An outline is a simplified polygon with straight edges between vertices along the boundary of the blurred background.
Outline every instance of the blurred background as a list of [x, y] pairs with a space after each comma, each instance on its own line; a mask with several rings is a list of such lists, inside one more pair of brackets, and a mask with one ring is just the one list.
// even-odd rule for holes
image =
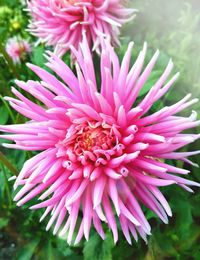
[[[39, 224], [39, 219], [43, 211], [32, 212], [28, 209], [29, 205], [17, 208], [12, 200], [13, 195], [12, 182], [8, 182], [8, 178], [20, 170], [25, 160], [33, 154], [20, 151], [5, 150], [0, 146], [0, 260], [20, 259], [18, 260], [41, 259], [68, 259], [77, 260], [81, 259], [88, 260], [94, 259], [105, 260], [135, 260], [189, 259], [200, 260], [200, 190], [195, 188], [195, 193], [191, 194], [175, 186], [161, 188], [172, 208], [173, 216], [170, 220], [168, 225], [163, 224], [157, 217], [148, 210], [144, 208], [145, 213], [152, 227], [152, 235], [148, 239], [148, 245], [140, 239], [129, 246], [120, 232], [119, 242], [114, 246], [111, 234], [107, 230], [107, 237], [104, 242], [97, 236], [95, 232], [91, 232], [90, 242], [83, 242], [75, 247], [69, 247], [64, 239], [52, 235], [51, 231], [45, 232], [47, 220]], [[171, 57], [175, 64], [174, 73], [180, 70], [181, 76], [168, 95], [157, 104], [155, 108], [177, 101], [187, 93], [192, 93], [194, 97], [199, 97], [200, 92], [200, 0], [129, 0], [129, 4], [139, 11], [134, 21], [123, 28], [122, 35], [122, 45], [118, 53], [122, 58], [128, 41], [134, 40], [135, 44], [133, 55], [134, 60], [144, 41], [148, 42], [148, 49], [147, 62], [158, 47], [161, 51], [160, 58], [153, 73], [141, 94], [141, 98], [157, 79]], [[15, 66], [6, 55], [4, 47], [8, 38], [18, 35], [32, 42], [36, 40], [30, 36], [26, 30], [28, 18], [23, 9], [23, 1], [9, 0], [0, 0], [0, 124], [20, 123], [25, 119], [9, 109], [2, 97], [10, 94], [10, 90], [15, 78], [25, 79], [34, 79], [34, 75], [26, 69], [25, 62], [28, 61], [44, 67], [44, 59], [42, 55], [45, 46], [33, 48], [32, 53], [24, 59], [20, 65]], [[189, 169], [191, 173], [188, 178], [200, 182], [199, 168], [189, 166], [177, 161], [176, 165]], [[200, 142], [188, 146], [185, 150], [199, 150]], [[200, 156], [193, 156], [193, 162], [200, 164]], [[200, 113], [200, 106], [198, 102], [193, 109]], [[69, 57], [64, 57], [67, 62]], [[188, 116], [191, 111], [186, 112]]]

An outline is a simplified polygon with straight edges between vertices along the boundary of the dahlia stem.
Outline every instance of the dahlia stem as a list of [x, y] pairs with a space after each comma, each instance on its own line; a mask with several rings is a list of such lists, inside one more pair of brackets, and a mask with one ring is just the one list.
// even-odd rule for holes
[[2, 163], [1, 164], [1, 169], [3, 173], [5, 184], [5, 190], [7, 194], [8, 199], [8, 203], [10, 209], [12, 205], [12, 197], [10, 189], [8, 180], [6, 172], [4, 167]]
[[19, 76], [17, 72], [16, 68], [11, 59], [5, 50], [4, 46], [2, 44], [0, 40], [0, 53], [2, 53], [2, 54], [8, 65], [8, 66], [13, 73], [16, 78], [19, 79]]
[[17, 170], [7, 159], [4, 154], [0, 151], [0, 162], [7, 167], [10, 171], [11, 172], [15, 175], [17, 175], [18, 171]]

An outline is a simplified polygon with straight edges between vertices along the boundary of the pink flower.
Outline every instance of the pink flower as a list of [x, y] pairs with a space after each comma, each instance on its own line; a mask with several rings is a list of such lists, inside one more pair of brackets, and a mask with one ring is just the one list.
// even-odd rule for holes
[[71, 44], [77, 48], [82, 40], [82, 32], [86, 30], [88, 40], [93, 44], [93, 49], [99, 50], [100, 36], [105, 35], [111, 38], [113, 44], [118, 46], [119, 42], [118, 37], [119, 33], [119, 29], [124, 23], [133, 18], [133, 14], [136, 10], [125, 8], [123, 4], [123, 0], [45, 0], [32, 0], [28, 2], [28, 10], [32, 17], [32, 21], [29, 26], [30, 28], [30, 32], [37, 37], [39, 37], [39, 41], [45, 42], [49, 45], [55, 47], [55, 53], [60, 56], [66, 53], [66, 52]]
[[[196, 154], [200, 151], [188, 152], [176, 152], [176, 150], [198, 139], [200, 135], [181, 133], [183, 131], [200, 125], [195, 112], [189, 117], [182, 117], [176, 114], [197, 102], [197, 98], [189, 101], [191, 95], [188, 95], [174, 105], [167, 106], [152, 114], [149, 113], [151, 106], [167, 92], [177, 78], [178, 73], [165, 83], [173, 68], [171, 59], [162, 75], [144, 98], [138, 105], [134, 105], [140, 91], [149, 77], [158, 57], [158, 50], [143, 71], [142, 69], [146, 51], [146, 44], [131, 69], [129, 67], [133, 43], [129, 44], [121, 65], [116, 54], [108, 41], [104, 42], [101, 58], [101, 89], [98, 93], [94, 66], [88, 44], [85, 37], [79, 52], [71, 46], [72, 53], [77, 59], [75, 75], [67, 65], [53, 54], [49, 52], [47, 57], [48, 61], [47, 66], [54, 71], [65, 84], [43, 69], [29, 63], [28, 67], [41, 78], [41, 82], [28, 80], [28, 82], [16, 81], [19, 87], [30, 94], [44, 104], [35, 103], [27, 98], [16, 89], [12, 87], [12, 92], [17, 98], [6, 97], [12, 107], [17, 111], [31, 120], [25, 124], [0, 126], [1, 131], [11, 133], [0, 136], [6, 139], [15, 141], [15, 144], [4, 144], [5, 147], [25, 150], [42, 151], [26, 162], [16, 180], [14, 187], [22, 186], [14, 198], [18, 207], [40, 194], [39, 203], [30, 209], [46, 208], [41, 220], [51, 213], [47, 231], [55, 222], [54, 235], [62, 228], [61, 235], [68, 233], [68, 243], [72, 243], [75, 227], [78, 231], [75, 243], [79, 242], [83, 236], [88, 239], [92, 224], [103, 240], [105, 236], [102, 223], [106, 223], [112, 231], [115, 243], [118, 239], [118, 231], [116, 221], [118, 219], [127, 241], [131, 243], [130, 232], [137, 241], [137, 233], [146, 241], [146, 235], [150, 233], [150, 226], [141, 209], [140, 202], [153, 211], [164, 223], [168, 222], [168, 216], [172, 215], [170, 207], [162, 194], [159, 190], [159, 186], [176, 184], [187, 190], [192, 191], [189, 186], [200, 186], [199, 184], [181, 177], [190, 172], [165, 163], [165, 159], [181, 160], [193, 164], [187, 157]], [[82, 211], [82, 218], [78, 221], [80, 211]]]
[[28, 41], [20, 38], [15, 37], [8, 39], [8, 40], [6, 44], [6, 51], [10, 57], [13, 61], [15, 63], [20, 63], [21, 59], [23, 59], [24, 58], [26, 54], [31, 52], [31, 47]]

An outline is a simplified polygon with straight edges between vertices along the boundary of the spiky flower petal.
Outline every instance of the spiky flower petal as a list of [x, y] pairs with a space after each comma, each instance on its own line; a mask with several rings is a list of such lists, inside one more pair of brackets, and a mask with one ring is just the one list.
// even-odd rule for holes
[[126, 22], [132, 19], [135, 10], [126, 8], [125, 7], [122, 0], [48, 0], [32, 0], [28, 2], [28, 10], [32, 18], [30, 25], [30, 32], [37, 37], [39, 37], [39, 41], [45, 42], [48, 45], [55, 47], [55, 53], [60, 56], [62, 56], [69, 49], [70, 45], [77, 47], [82, 40], [82, 32], [86, 31], [88, 39], [93, 46], [94, 49], [99, 50], [100, 38], [103, 35], [110, 37], [114, 46], [119, 44], [118, 36], [119, 34], [119, 28]]
[[[5, 147], [25, 150], [42, 151], [26, 162], [16, 180], [14, 188], [21, 187], [14, 199], [19, 207], [39, 194], [40, 203], [31, 207], [31, 209], [46, 208], [41, 220], [51, 213], [47, 229], [55, 223], [54, 230], [54, 235], [62, 228], [61, 234], [67, 234], [69, 244], [73, 242], [78, 243], [84, 237], [88, 239], [92, 224], [103, 240], [105, 236], [102, 223], [106, 223], [112, 231], [115, 243], [118, 239], [117, 219], [119, 221], [123, 232], [128, 242], [131, 243], [130, 232], [136, 240], [138, 234], [146, 241], [146, 235], [150, 234], [150, 226], [139, 205], [143, 204], [154, 212], [164, 223], [168, 222], [168, 216], [172, 215], [170, 207], [159, 189], [160, 186], [176, 184], [191, 192], [191, 185], [200, 186], [195, 182], [176, 175], [186, 175], [189, 171], [167, 164], [164, 159], [182, 160], [191, 163], [186, 157], [199, 153], [200, 151], [190, 152], [177, 152], [176, 150], [198, 139], [199, 135], [182, 133], [182, 131], [195, 127], [200, 124], [194, 111], [190, 117], [183, 117], [176, 114], [195, 103], [196, 99], [190, 100], [191, 95], [188, 95], [174, 105], [165, 107], [153, 114], [149, 114], [151, 106], [167, 92], [177, 78], [178, 73], [165, 83], [173, 68], [173, 64], [171, 60], [162, 75], [141, 102], [137, 106], [135, 102], [140, 91], [149, 77], [158, 57], [157, 51], [144, 70], [142, 70], [147, 47], [145, 44], [133, 66], [129, 69], [131, 54], [133, 43], [130, 43], [120, 66], [116, 53], [107, 40], [105, 41], [101, 57], [101, 80], [100, 93], [98, 90], [91, 53], [85, 37], [79, 51], [72, 47], [72, 52], [77, 59], [75, 75], [67, 65], [52, 53], [47, 52], [48, 66], [58, 75], [62, 82], [45, 70], [34, 65], [27, 65], [40, 77], [41, 82], [28, 80], [28, 82], [16, 81], [17, 85], [44, 104], [34, 103], [13, 87], [12, 92], [17, 98], [6, 97], [14, 109], [31, 120], [25, 124], [0, 126], [1, 131], [11, 133], [0, 136], [9, 140], [13, 140], [16, 144], [4, 144]], [[79, 229], [77, 236], [74, 241], [73, 235], [75, 229]], [[78, 220], [82, 211], [82, 217]]]

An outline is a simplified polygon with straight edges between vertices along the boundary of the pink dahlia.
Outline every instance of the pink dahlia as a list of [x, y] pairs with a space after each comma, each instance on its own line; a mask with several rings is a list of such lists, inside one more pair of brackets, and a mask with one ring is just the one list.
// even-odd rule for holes
[[55, 53], [61, 57], [68, 49], [71, 44], [77, 48], [82, 39], [82, 32], [86, 30], [88, 40], [93, 44], [93, 48], [97, 50], [100, 43], [100, 36], [105, 35], [110, 37], [114, 46], [119, 44], [118, 36], [119, 34], [119, 28], [126, 22], [132, 18], [135, 10], [126, 8], [125, 7], [122, 0], [30, 0], [28, 3], [28, 10], [32, 16], [32, 20], [29, 26], [32, 34], [39, 38], [39, 41], [45, 42], [49, 45], [55, 47]]
[[20, 63], [21, 60], [24, 59], [27, 54], [31, 52], [31, 47], [28, 41], [20, 38], [14, 37], [9, 39], [8, 40], [6, 44], [6, 51], [10, 57], [13, 61], [15, 63]]
[[[168, 164], [163, 160], [168, 159], [181, 160], [193, 164], [187, 157], [199, 153], [200, 151], [188, 152], [176, 152], [176, 150], [198, 139], [200, 135], [180, 133], [183, 131], [195, 127], [200, 124], [194, 111], [190, 117], [183, 117], [176, 114], [195, 103], [197, 99], [190, 100], [190, 94], [175, 104], [163, 108], [157, 112], [149, 114], [150, 107], [165, 94], [177, 78], [178, 73], [165, 83], [173, 67], [171, 60], [162, 75], [140, 103], [135, 105], [137, 96], [147, 80], [159, 55], [157, 51], [144, 70], [142, 70], [146, 52], [146, 44], [131, 69], [129, 67], [133, 43], [129, 44], [121, 65], [115, 52], [109, 43], [105, 41], [101, 57], [101, 86], [97, 86], [94, 66], [86, 39], [85, 37], [78, 52], [72, 45], [71, 50], [77, 59], [75, 75], [67, 65], [52, 53], [47, 52], [47, 66], [55, 72], [63, 82], [43, 69], [28, 63], [28, 67], [38, 75], [41, 81], [15, 81], [19, 87], [30, 94], [39, 101], [34, 103], [13, 87], [12, 92], [17, 98], [6, 97], [12, 107], [31, 120], [24, 124], [0, 126], [1, 131], [10, 133], [0, 137], [16, 142], [13, 144], [4, 144], [5, 147], [33, 151], [42, 151], [25, 163], [15, 183], [14, 188], [21, 187], [14, 199], [19, 207], [40, 194], [38, 198], [41, 202], [31, 207], [31, 209], [46, 208], [41, 220], [50, 214], [47, 230], [55, 223], [54, 235], [62, 228], [61, 234], [67, 234], [69, 245], [72, 241], [78, 243], [84, 237], [88, 239], [92, 224], [103, 240], [105, 236], [102, 223], [106, 223], [113, 233], [114, 241], [118, 240], [117, 220], [127, 240], [131, 244], [130, 232], [136, 240], [138, 234], [146, 241], [146, 235], [150, 233], [150, 226], [142, 211], [140, 204], [144, 205], [155, 213], [165, 223], [172, 214], [167, 201], [159, 190], [159, 186], [176, 184], [191, 192], [190, 185], [200, 186], [198, 183], [188, 180], [176, 175], [186, 175], [188, 171]], [[72, 237], [76, 228], [78, 230], [77, 237]]]

